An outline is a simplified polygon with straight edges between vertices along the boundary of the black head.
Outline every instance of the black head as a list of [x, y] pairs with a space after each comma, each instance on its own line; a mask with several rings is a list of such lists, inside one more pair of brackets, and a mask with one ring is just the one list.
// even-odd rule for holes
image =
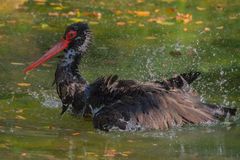
[[76, 52], [81, 54], [86, 51], [88, 47], [91, 42], [91, 33], [89, 27], [87, 23], [78, 22], [70, 25], [66, 28], [65, 33], [63, 37], [65, 40], [70, 39], [70, 42], [67, 49], [74, 49], [75, 51]]
[[39, 59], [38, 60], [34, 62], [24, 70], [25, 73], [37, 67], [51, 58], [55, 55], [64, 50], [67, 52], [71, 50], [70, 54], [81, 55], [86, 52], [86, 51], [88, 47], [91, 42], [91, 33], [87, 24], [86, 23], [78, 22], [80, 23], [75, 23], [68, 26], [66, 30], [62, 40], [56, 44]]

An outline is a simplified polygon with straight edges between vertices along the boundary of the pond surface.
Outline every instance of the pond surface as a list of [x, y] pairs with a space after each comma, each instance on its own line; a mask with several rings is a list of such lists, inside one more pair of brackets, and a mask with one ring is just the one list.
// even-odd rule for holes
[[240, 159], [240, 121], [237, 116], [235, 122], [225, 122], [212, 126], [193, 126], [165, 131], [155, 131], [132, 133], [123, 133], [119, 132], [107, 133], [96, 131], [93, 127], [91, 120], [85, 120], [66, 114], [62, 117], [59, 116], [61, 104], [56, 93], [55, 88], [52, 84], [56, 65], [60, 57], [56, 57], [44, 65], [26, 75], [23, 74], [23, 69], [33, 61], [40, 57], [53, 44], [61, 38], [66, 25], [79, 21], [88, 22], [95, 37], [88, 53], [80, 65], [80, 70], [84, 77], [90, 82], [102, 75], [118, 74], [121, 78], [134, 79], [143, 81], [161, 79], [192, 70], [202, 72], [201, 78], [192, 85], [206, 101], [232, 107], [240, 107], [240, 0], [215, 0], [207, 1], [185, 0], [149, 0], [117, 1], [103, 0], [99, 1], [91, 0], [87, 1], [69, 0], [0, 0], [0, 111], [0, 159], [47, 159], [51, 160], [60, 159], [136, 159], [140, 160], [157, 159]]

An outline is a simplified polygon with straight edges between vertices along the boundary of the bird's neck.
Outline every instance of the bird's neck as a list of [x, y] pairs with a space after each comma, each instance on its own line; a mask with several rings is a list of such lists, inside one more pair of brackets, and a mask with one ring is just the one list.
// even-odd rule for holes
[[76, 51], [73, 49], [69, 49], [65, 51], [64, 57], [61, 61], [60, 65], [63, 66], [75, 66], [77, 69], [80, 62], [81, 57], [81, 53]]

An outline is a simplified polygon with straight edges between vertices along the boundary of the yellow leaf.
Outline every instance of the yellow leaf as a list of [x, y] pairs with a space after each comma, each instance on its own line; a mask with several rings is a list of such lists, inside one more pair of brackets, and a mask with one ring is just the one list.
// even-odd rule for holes
[[233, 20], [237, 19], [237, 16], [229, 16], [230, 21], [231, 20]]
[[149, 37], [145, 37], [145, 39], [149, 40], [153, 40], [158, 38], [153, 36], [147, 36]]
[[10, 63], [13, 65], [21, 66], [25, 64], [24, 63], [12, 62]]
[[134, 11], [134, 12], [137, 16], [144, 17], [151, 15], [150, 14], [150, 12], [148, 11]]
[[185, 24], [186, 24], [192, 21], [192, 15], [191, 14], [177, 13], [176, 20], [179, 21], [183, 21], [184, 23]]
[[202, 24], [203, 24], [203, 21], [196, 21], [195, 24], [199, 24], [197, 25]]
[[224, 29], [224, 26], [219, 26], [215, 28], [221, 30]]
[[105, 150], [104, 156], [107, 157], [114, 157], [118, 154], [117, 153], [115, 149], [107, 149], [109, 150]]
[[197, 6], [196, 9], [200, 11], [203, 11], [207, 9], [202, 7], [201, 7]]
[[205, 27], [204, 30], [205, 32], [209, 32], [211, 29], [207, 27]]
[[57, 6], [59, 7], [55, 7], [52, 9], [57, 10], [61, 10], [65, 8], [62, 6]]
[[94, 21], [90, 21], [89, 24], [94, 25], [96, 25], [100, 23], [95, 21]]
[[124, 22], [117, 22], [116, 25], [119, 26], [125, 26], [127, 24]]
[[73, 21], [74, 22], [80, 22], [84, 21], [84, 19], [78, 18], [70, 18], [69, 20]]
[[55, 17], [59, 16], [59, 13], [58, 12], [48, 12], [48, 16], [57, 16]]
[[72, 133], [73, 136], [76, 136], [81, 134], [78, 132]]
[[17, 83], [18, 86], [23, 87], [27, 87], [32, 85], [30, 83], [20, 82], [22, 83]]
[[25, 120], [26, 118], [20, 115], [18, 115], [17, 114], [16, 119], [22, 120]]
[[22, 155], [20, 156], [26, 156], [28, 154], [24, 152], [20, 154]]

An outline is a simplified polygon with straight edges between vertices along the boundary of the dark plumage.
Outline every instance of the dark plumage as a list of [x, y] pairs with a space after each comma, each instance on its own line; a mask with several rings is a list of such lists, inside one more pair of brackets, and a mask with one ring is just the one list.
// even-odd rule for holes
[[[65, 55], [58, 65], [55, 75], [55, 81], [57, 89], [57, 92], [63, 103], [63, 108], [62, 115], [70, 105], [71, 106], [73, 113], [85, 116], [90, 114], [93, 118], [94, 127], [101, 130], [107, 131], [115, 129], [126, 130], [153, 129], [168, 129], [174, 127], [182, 126], [185, 124], [190, 124], [213, 123], [228, 115], [235, 115], [236, 110], [205, 103], [200, 100], [200, 97], [188, 86], [201, 74], [198, 72], [185, 73], [170, 79], [162, 81], [148, 82], [139, 82], [131, 80], [119, 80], [118, 76], [114, 75], [106, 77], [101, 77], [89, 84], [83, 79], [78, 70], [78, 65], [90, 42], [91, 36], [87, 23], [76, 23], [69, 26], [65, 32], [64, 37], [69, 44], [65, 51]], [[76, 36], [70, 40], [66, 38], [70, 35], [68, 31], [76, 32]]]

